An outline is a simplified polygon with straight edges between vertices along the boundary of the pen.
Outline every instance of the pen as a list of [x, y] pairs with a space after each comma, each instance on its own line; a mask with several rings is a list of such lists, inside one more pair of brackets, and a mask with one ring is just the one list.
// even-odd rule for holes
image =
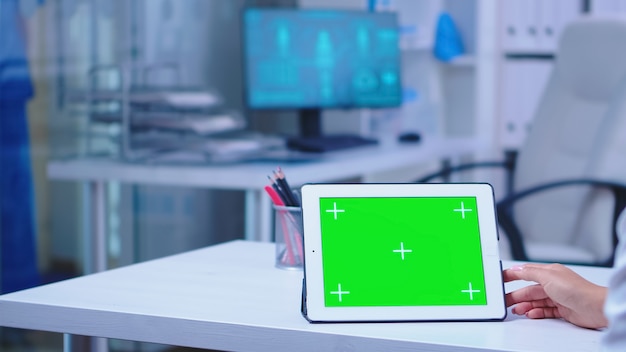
[[283, 202], [278, 193], [275, 189], [270, 186], [265, 186], [264, 188], [266, 192], [270, 197], [272, 201], [275, 205], [281, 206], [285, 206], [284, 202]]

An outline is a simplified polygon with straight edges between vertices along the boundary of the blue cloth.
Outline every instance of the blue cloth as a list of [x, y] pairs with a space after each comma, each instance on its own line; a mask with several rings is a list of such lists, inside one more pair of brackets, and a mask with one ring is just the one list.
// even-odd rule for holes
[[434, 56], [438, 59], [444, 62], [447, 62], [464, 53], [464, 49], [461, 36], [451, 16], [447, 13], [442, 13], [439, 17], [437, 22], [434, 49]]
[[0, 0], [0, 271], [0, 292], [5, 293], [40, 285], [40, 276], [38, 270], [36, 248], [36, 239], [34, 219], [34, 201], [32, 174], [30, 162], [30, 147], [26, 109], [27, 101], [34, 95], [26, 58], [24, 27], [20, 17], [18, 0]]

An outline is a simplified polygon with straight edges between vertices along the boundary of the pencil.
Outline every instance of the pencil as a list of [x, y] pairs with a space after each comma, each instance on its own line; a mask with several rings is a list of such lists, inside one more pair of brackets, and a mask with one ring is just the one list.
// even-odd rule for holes
[[276, 182], [275, 178], [272, 177], [268, 175], [269, 176], [267, 176], [271, 183], [272, 188], [274, 189], [283, 202], [284, 206], [290, 203], [290, 201], [287, 197], [285, 193]]
[[285, 196], [288, 200], [288, 206], [300, 206], [299, 202], [294, 195], [292, 190], [286, 179], [285, 174], [279, 166], [274, 172], [275, 176], [276, 176], [276, 180], [280, 187], [284, 190]]

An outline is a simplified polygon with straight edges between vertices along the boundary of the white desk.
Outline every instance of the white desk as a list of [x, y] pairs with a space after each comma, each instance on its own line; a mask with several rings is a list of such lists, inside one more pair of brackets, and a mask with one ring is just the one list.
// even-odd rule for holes
[[[0, 296], [0, 326], [12, 327], [203, 348], [238, 351], [542, 351], [598, 351], [603, 332], [579, 328], [560, 320], [533, 320], [509, 314], [504, 322], [412, 323], [310, 324], [299, 314], [302, 271], [286, 271], [274, 268], [274, 244], [236, 241], [182, 254], [146, 262], [10, 294]], [[607, 284], [610, 268], [574, 267], [577, 272], [599, 284]]]
[[[89, 183], [92, 216], [93, 238], [85, 238], [85, 265], [92, 263], [93, 269], [86, 272], [100, 271], [106, 269], [105, 191], [104, 184], [109, 181], [142, 184], [199, 187], [218, 189], [242, 190], [246, 192], [246, 213], [245, 239], [265, 241], [271, 241], [271, 203], [262, 188], [268, 184], [267, 176], [278, 166], [272, 162], [261, 162], [226, 165], [187, 166], [126, 163], [108, 159], [91, 159], [73, 159], [53, 161], [48, 164], [48, 178], [55, 180], [81, 181]], [[426, 163], [460, 157], [484, 150], [488, 146], [474, 138], [457, 138], [453, 139], [425, 138], [420, 144], [399, 144], [367, 147], [329, 153], [321, 160], [312, 162], [282, 164], [292, 187], [312, 182], [329, 182], [358, 177]]]

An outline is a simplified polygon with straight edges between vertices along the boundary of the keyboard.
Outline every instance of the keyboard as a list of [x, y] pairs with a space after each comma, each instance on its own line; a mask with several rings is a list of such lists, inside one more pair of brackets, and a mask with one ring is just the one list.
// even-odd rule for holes
[[338, 134], [315, 137], [301, 137], [289, 138], [287, 141], [287, 147], [293, 150], [321, 153], [352, 148], [354, 148], [378, 144], [377, 140], [363, 137], [357, 135], [343, 134]]

